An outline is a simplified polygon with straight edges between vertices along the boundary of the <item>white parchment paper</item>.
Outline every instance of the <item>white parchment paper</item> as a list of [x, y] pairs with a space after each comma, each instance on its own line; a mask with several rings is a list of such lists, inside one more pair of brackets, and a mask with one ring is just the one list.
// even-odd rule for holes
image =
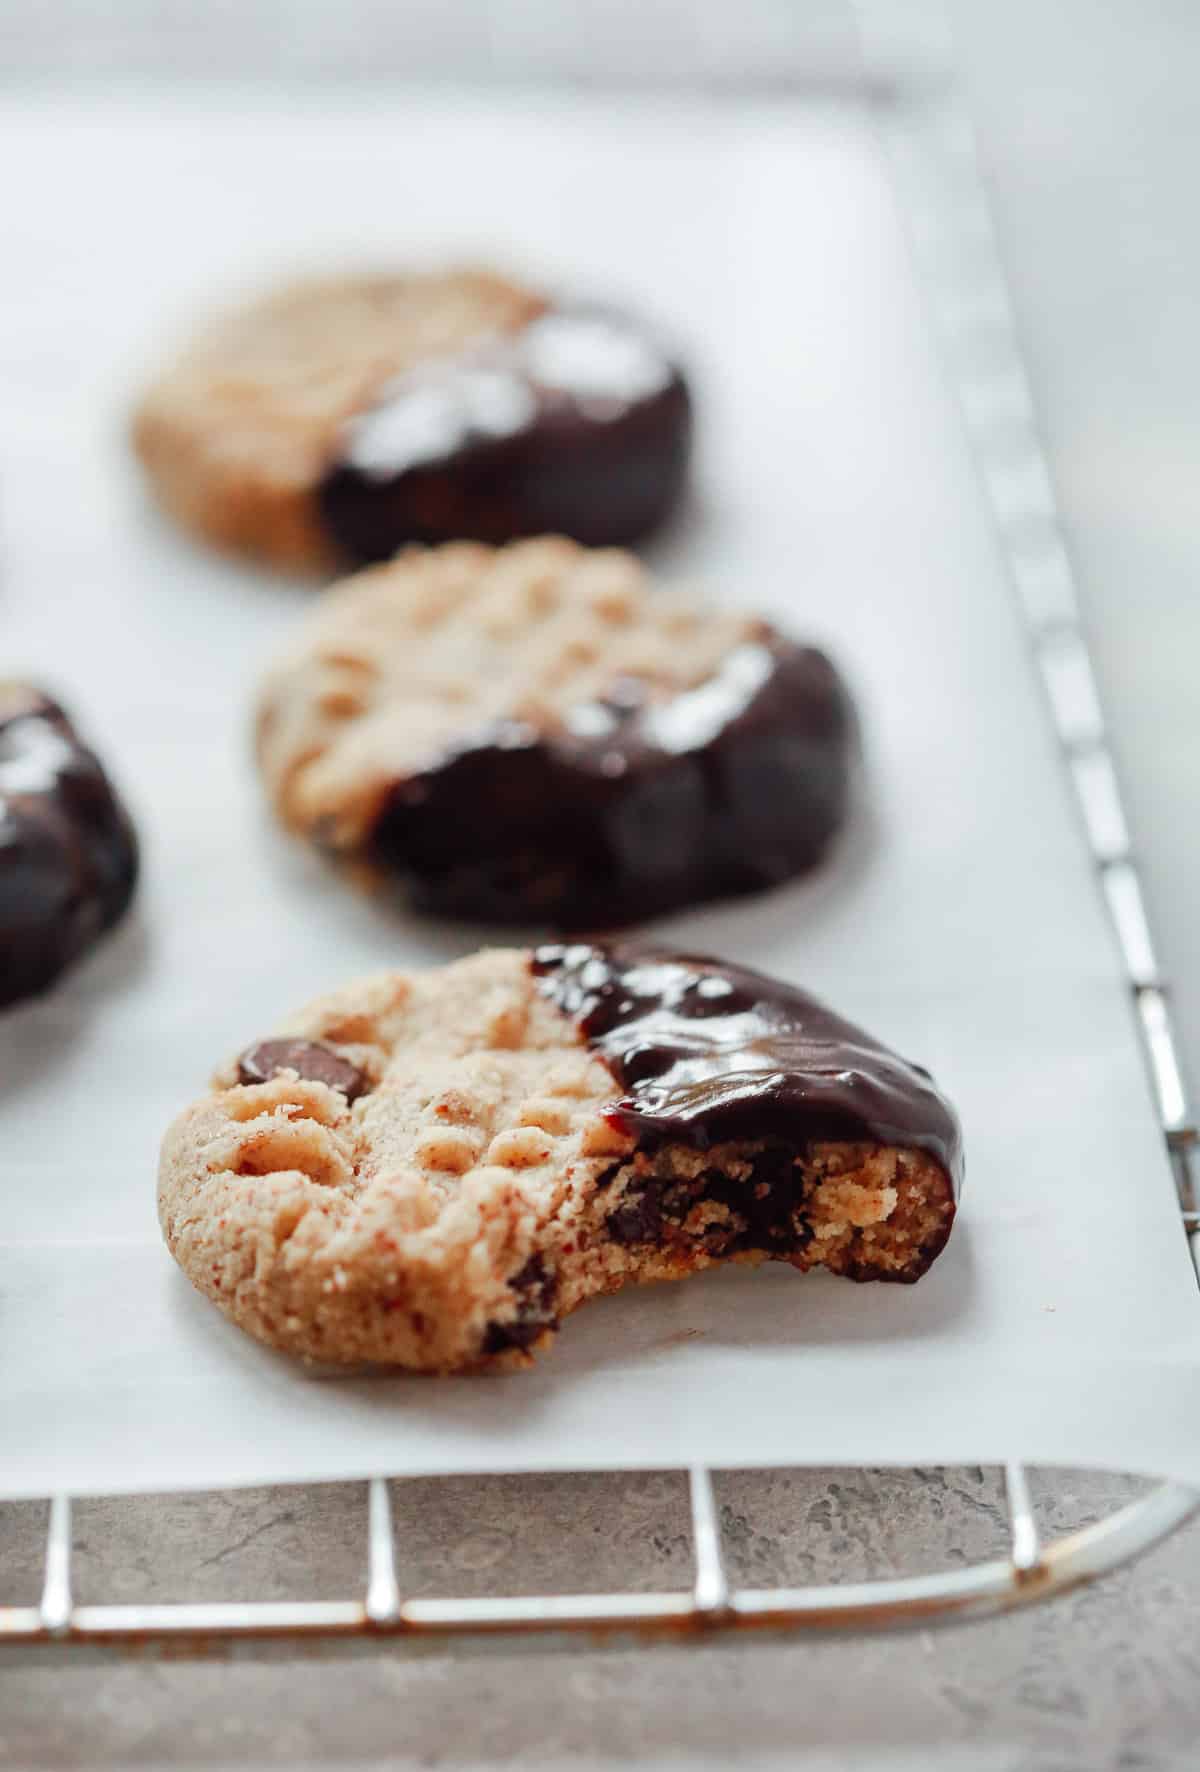
[[[0, 1493], [146, 1489], [396, 1472], [713, 1463], [1043, 1459], [1200, 1475], [1200, 1307], [1117, 963], [954, 415], [940, 380], [871, 121], [853, 106], [397, 95], [341, 101], [31, 99], [0, 118], [8, 263], [0, 283], [0, 613], [4, 670], [28, 672], [63, 694], [125, 788], [144, 837], [145, 872], [136, 915], [57, 992], [0, 1020]], [[673, 329], [693, 364], [702, 400], [696, 500], [655, 560], [830, 645], [862, 697], [872, 792], [835, 861], [819, 877], [766, 897], [670, 919], [660, 933], [776, 971], [815, 990], [934, 1071], [961, 1108], [969, 1157], [964, 1209], [947, 1253], [916, 1289], [854, 1285], [779, 1269], [721, 1274], [610, 1300], [579, 1313], [535, 1371], [497, 1381], [329, 1377], [257, 1348], [193, 1293], [160, 1246], [153, 1209], [157, 1145], [167, 1121], [204, 1086], [212, 1065], [310, 996], [378, 966], [433, 963], [478, 945], [472, 931], [420, 922], [358, 897], [270, 826], [249, 761], [246, 714], [254, 681], [314, 593], [197, 551], [149, 510], [123, 448], [124, 410], [140, 376], [198, 309], [289, 268], [446, 257], [485, 259], [649, 309]]]

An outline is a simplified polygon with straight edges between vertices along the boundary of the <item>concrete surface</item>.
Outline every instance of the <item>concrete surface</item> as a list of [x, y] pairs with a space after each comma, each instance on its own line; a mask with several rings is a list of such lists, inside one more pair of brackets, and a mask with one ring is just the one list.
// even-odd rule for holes
[[[1200, 1528], [1090, 1588], [1017, 1617], [935, 1633], [853, 1640], [768, 1639], [656, 1649], [412, 1654], [393, 1644], [350, 1659], [312, 1657], [285, 1646], [224, 1659], [90, 1665], [56, 1650], [0, 1659], [0, 1762], [15, 1767], [448, 1767], [594, 1768], [654, 1764], [701, 1767], [960, 1768], [970, 1772], [1063, 1772], [1067, 1769], [1192, 1767], [1200, 1708]], [[397, 1548], [401, 1582], [413, 1594], [683, 1585], [691, 1578], [685, 1490], [678, 1475], [461, 1480], [396, 1486]], [[364, 1509], [358, 1486], [89, 1504], [75, 1521], [79, 1596], [130, 1599], [346, 1596], [362, 1581]], [[745, 1585], [851, 1579], [995, 1555], [1006, 1541], [997, 1472], [745, 1473], [720, 1480], [719, 1508], [730, 1575]], [[1050, 1535], [1083, 1523], [1128, 1500], [1139, 1487], [1124, 1479], [1056, 1472], [1039, 1481], [1037, 1502]], [[44, 1509], [0, 1509], [0, 1595], [27, 1598], [35, 1592]]]

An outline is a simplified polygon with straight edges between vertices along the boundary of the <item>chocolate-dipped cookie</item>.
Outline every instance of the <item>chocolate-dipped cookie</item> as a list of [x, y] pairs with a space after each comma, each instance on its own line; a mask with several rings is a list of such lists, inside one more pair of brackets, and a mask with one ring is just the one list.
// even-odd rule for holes
[[631, 555], [544, 538], [495, 551], [469, 544], [415, 552], [351, 579], [321, 599], [286, 661], [269, 678], [259, 703], [258, 752], [269, 790], [282, 820], [335, 855], [402, 880], [422, 908], [476, 919], [567, 928], [627, 923], [685, 904], [763, 889], [804, 871], [819, 861], [844, 818], [856, 755], [856, 724], [848, 694], [830, 660], [753, 615], [717, 612], [681, 595], [653, 589]]
[[134, 442], [154, 488], [173, 515], [209, 540], [285, 567], [309, 569], [387, 559], [406, 543], [474, 539], [493, 543], [553, 530], [596, 545], [631, 542], [651, 532], [673, 508], [685, 479], [691, 432], [690, 395], [677, 363], [644, 325], [615, 311], [553, 305], [543, 294], [484, 272], [456, 271], [306, 282], [238, 311], [216, 325], [148, 390], [134, 417]]
[[385, 974], [318, 1001], [219, 1072], [212, 1092], [179, 1117], [164, 1141], [158, 1198], [165, 1239], [192, 1282], [252, 1336], [293, 1353], [335, 1362], [373, 1361], [432, 1372], [520, 1366], [550, 1341], [562, 1318], [590, 1298], [638, 1282], [681, 1278], [719, 1263], [775, 1260], [864, 1280], [917, 1281], [949, 1238], [963, 1166], [958, 1119], [929, 1076], [800, 991], [738, 966], [620, 941], [486, 952], [421, 975]]
[[44, 991], [126, 913], [135, 888], [138, 860], [133, 824], [95, 754], [83, 744], [62, 707], [49, 696], [26, 684], [0, 681], [0, 1007]]

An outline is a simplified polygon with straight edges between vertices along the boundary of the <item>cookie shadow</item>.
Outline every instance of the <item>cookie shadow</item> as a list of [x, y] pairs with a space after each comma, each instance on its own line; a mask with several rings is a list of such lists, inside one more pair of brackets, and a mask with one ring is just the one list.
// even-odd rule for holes
[[978, 1299], [978, 1269], [969, 1226], [959, 1223], [944, 1254], [916, 1285], [850, 1281], [825, 1273], [800, 1275], [783, 1263], [769, 1263], [760, 1268], [722, 1267], [680, 1282], [652, 1286], [595, 1301], [563, 1326], [556, 1352], [574, 1375], [634, 1361], [662, 1359], [684, 1344], [746, 1351], [807, 1351], [837, 1348], [873, 1349], [949, 1338], [966, 1326]]
[[[140, 547], [160, 581], [169, 583], [202, 573], [204, 580], [205, 597], [227, 600], [234, 614], [238, 605], [275, 596], [286, 602], [290, 597], [298, 606], [307, 605], [342, 573], [273, 569], [267, 564], [205, 542], [180, 526], [156, 503], [139, 475], [129, 493], [128, 520], [137, 530]], [[212, 615], [213, 604], [207, 604], [207, 612]]]
[[256, 858], [271, 880], [272, 889], [295, 903], [302, 900], [313, 918], [319, 921], [336, 919], [339, 929], [362, 951], [365, 965], [373, 962], [382, 967], [409, 964], [432, 965], [463, 957], [486, 945], [512, 945], [523, 940], [523, 931], [423, 915], [407, 901], [402, 884], [362, 885], [344, 866], [303, 840], [279, 828], [264, 803], [261, 828], [256, 835]]
[[678, 501], [665, 521], [638, 545], [635, 550], [655, 575], [661, 574], [665, 585], [696, 576], [692, 569], [697, 555], [702, 553], [714, 532], [719, 527], [718, 513], [694, 474], [688, 481]]
[[[881, 1357], [894, 1364], [919, 1343], [939, 1342], [948, 1354], [961, 1342], [980, 1293], [970, 1233], [961, 1226], [941, 1260], [916, 1287], [860, 1285], [826, 1276], [800, 1276], [783, 1267], [715, 1271], [681, 1283], [639, 1288], [589, 1304], [564, 1324], [558, 1340], [529, 1371], [489, 1376], [448, 1377], [309, 1365], [258, 1344], [213, 1309], [176, 1271], [170, 1288], [171, 1312], [181, 1333], [195, 1344], [191, 1364], [211, 1386], [232, 1385], [242, 1412], [250, 1400], [262, 1420], [278, 1424], [278, 1457], [264, 1470], [264, 1481], [294, 1481], [362, 1476], [367, 1461], [396, 1475], [516, 1469], [579, 1469], [622, 1461], [621, 1400], [626, 1393], [640, 1421], [636, 1464], [676, 1467], [682, 1399], [725, 1395], [733, 1384], [747, 1406], [771, 1411], [784, 1384], [797, 1412], [794, 1462], [805, 1459], [803, 1400], [809, 1371], [818, 1396], [828, 1393], [831, 1361], [839, 1390], [877, 1384]], [[646, 1395], [662, 1397], [661, 1428], [645, 1421]]]
[[134, 909], [63, 977], [45, 991], [0, 1011], [0, 1097], [16, 1093], [47, 1075], [86, 1028], [92, 1015], [118, 998], [136, 988], [148, 968], [152, 944], [148, 923], [140, 909]]
[[[598, 1375], [656, 1371], [668, 1392], [674, 1375], [718, 1351], [744, 1356], [746, 1385], [753, 1386], [755, 1356], [853, 1349], [870, 1365], [878, 1349], [952, 1338], [966, 1325], [978, 1296], [977, 1268], [969, 1227], [960, 1225], [943, 1256], [917, 1286], [857, 1284], [827, 1275], [798, 1275], [783, 1265], [715, 1270], [682, 1282], [636, 1288], [590, 1303], [565, 1322], [558, 1338], [531, 1372], [490, 1376], [435, 1377], [376, 1369], [297, 1368], [284, 1357], [256, 1349], [255, 1355], [341, 1396], [352, 1413], [394, 1414], [398, 1425], [423, 1420], [437, 1432], [461, 1432], [479, 1440], [480, 1469], [486, 1467], [488, 1438], [507, 1439], [516, 1420], [528, 1430], [546, 1410], [571, 1407], [571, 1393]], [[669, 1425], [665, 1425], [662, 1461], [672, 1463]], [[854, 1383], [851, 1362], [845, 1382]]]

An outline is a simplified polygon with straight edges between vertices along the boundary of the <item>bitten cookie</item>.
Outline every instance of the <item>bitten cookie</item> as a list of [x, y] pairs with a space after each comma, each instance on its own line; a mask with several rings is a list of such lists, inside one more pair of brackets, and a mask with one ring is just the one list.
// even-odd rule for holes
[[376, 1362], [433, 1372], [524, 1365], [580, 1303], [634, 1282], [675, 1279], [723, 1261], [820, 1266], [856, 1280], [916, 1281], [943, 1248], [951, 1230], [963, 1161], [956, 1117], [929, 1077], [801, 992], [740, 967], [621, 942], [487, 951], [434, 972], [375, 977], [315, 1003], [221, 1070], [212, 1093], [178, 1118], [163, 1144], [158, 1203], [166, 1243], [194, 1285], [258, 1340], [328, 1362]]
[[23, 683], [0, 682], [0, 1008], [45, 990], [124, 916], [134, 893], [138, 864], [136, 836], [128, 815], [95, 754], [83, 744], [62, 707], [48, 695]]
[[678, 367], [644, 327], [616, 313], [552, 305], [544, 295], [485, 272], [461, 271], [306, 282], [260, 301], [219, 321], [148, 390], [134, 417], [133, 442], [159, 498], [178, 520], [215, 544], [298, 570], [385, 559], [405, 544], [469, 538], [497, 542], [552, 529], [598, 545], [636, 540], [660, 523], [678, 497], [686, 472], [692, 423], [688, 390]]
[[586, 551], [561, 538], [543, 538], [494, 551], [471, 543], [409, 553], [327, 592], [260, 696], [257, 744], [265, 780], [281, 820], [337, 856], [363, 863], [368, 874], [401, 878], [424, 909], [492, 921], [609, 927], [700, 900], [766, 888], [816, 864], [843, 820], [858, 742], [848, 694], [829, 660], [752, 615], [716, 612], [682, 595], [653, 590], [635, 558], [616, 550]]

